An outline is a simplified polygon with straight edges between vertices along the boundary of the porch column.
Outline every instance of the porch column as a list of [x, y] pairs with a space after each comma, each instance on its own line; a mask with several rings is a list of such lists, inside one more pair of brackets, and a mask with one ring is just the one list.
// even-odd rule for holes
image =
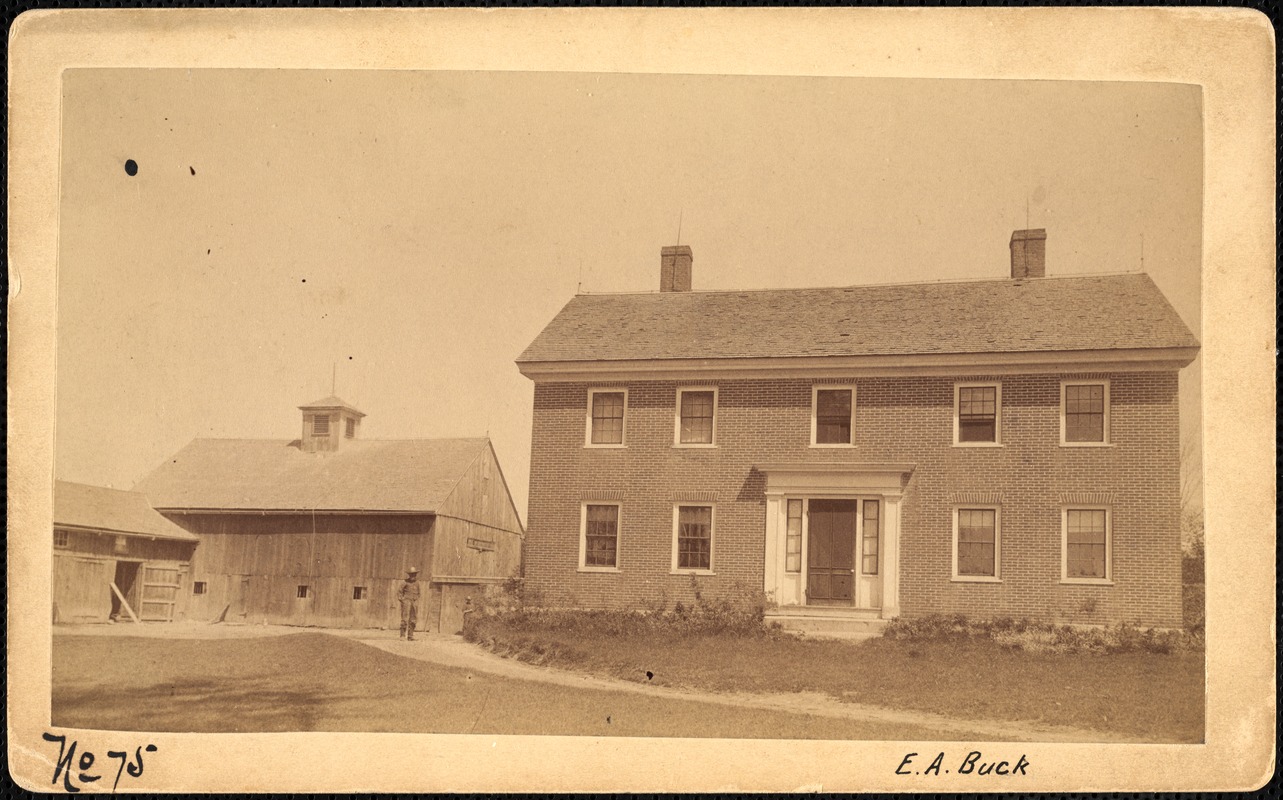
[[780, 496], [768, 494], [766, 500], [764, 571], [764, 591], [771, 595], [778, 603], [779, 575], [779, 521], [781, 500]]
[[881, 618], [888, 619], [898, 617], [900, 613], [899, 584], [900, 567], [899, 562], [899, 547], [902, 495], [884, 495], [885, 516], [884, 523], [884, 543]]

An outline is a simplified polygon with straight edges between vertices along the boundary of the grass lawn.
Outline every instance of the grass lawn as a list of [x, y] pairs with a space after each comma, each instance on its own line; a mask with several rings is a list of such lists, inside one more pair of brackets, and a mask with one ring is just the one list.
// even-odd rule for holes
[[1004, 648], [987, 639], [901, 641], [878, 638], [857, 642], [834, 640], [705, 635], [684, 637], [584, 634], [557, 629], [510, 630], [487, 623], [481, 638], [493, 638], [495, 651], [560, 668], [668, 686], [726, 692], [821, 692], [852, 702], [933, 712], [960, 719], [1031, 721], [1111, 732], [1158, 742], [1201, 742], [1204, 730], [1203, 653], [1035, 654]]
[[649, 696], [637, 693], [573, 688], [493, 676], [401, 657], [349, 640], [320, 633], [301, 633], [269, 638], [200, 640], [108, 636], [54, 636], [52, 722], [59, 727], [194, 732], [349, 731], [823, 739], [938, 739], [977, 738], [918, 726], [777, 712]]

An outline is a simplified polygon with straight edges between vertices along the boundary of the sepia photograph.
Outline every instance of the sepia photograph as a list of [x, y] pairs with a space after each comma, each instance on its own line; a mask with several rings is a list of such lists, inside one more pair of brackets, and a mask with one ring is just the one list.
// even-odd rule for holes
[[[170, 734], [412, 734], [579, 747], [589, 742], [901, 743], [878, 769], [888, 778], [975, 780], [978, 790], [1004, 790], [1040, 768], [1040, 745], [1207, 745], [1211, 643], [1232, 635], [1209, 621], [1208, 596], [1235, 578], [1205, 566], [1228, 533], [1205, 528], [1206, 426], [1209, 114], [1204, 86], [1181, 80], [825, 74], [521, 68], [178, 67], [71, 65], [59, 74], [50, 475], [29, 477], [50, 498], [48, 526], [23, 538], [47, 558], [47, 664], [29, 664], [48, 686], [43, 751], [54, 791], [143, 790]], [[78, 730], [124, 743], [92, 768], [76, 750]]]
[[207, 731], [345, 730], [799, 738], [966, 738], [995, 731], [1030, 740], [1200, 742], [1203, 732], [1199, 460], [1200, 96], [1192, 87], [1154, 84], [437, 72], [70, 70], [65, 75], [53, 569], [53, 723], [73, 727]]

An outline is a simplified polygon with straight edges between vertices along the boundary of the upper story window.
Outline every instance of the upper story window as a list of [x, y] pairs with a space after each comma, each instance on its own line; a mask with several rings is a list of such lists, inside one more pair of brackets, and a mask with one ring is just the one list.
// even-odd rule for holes
[[315, 415], [312, 419], [312, 430], [313, 436], [320, 437], [330, 436], [330, 419], [329, 415]]
[[812, 424], [812, 446], [849, 446], [853, 444], [853, 416], [855, 401], [855, 391], [853, 387], [813, 387]]
[[586, 570], [618, 571], [618, 552], [620, 509], [619, 504], [584, 504], [582, 514], [580, 548], [580, 568]]
[[673, 571], [690, 572], [710, 572], [712, 568], [713, 528], [713, 506], [698, 506], [678, 505], [675, 512]]
[[627, 390], [594, 390], [589, 392], [588, 415], [587, 446], [623, 446], [624, 442]]
[[954, 515], [954, 580], [993, 581], [999, 580], [1000, 549], [999, 526], [999, 513], [996, 507], [955, 508]]
[[1066, 582], [1097, 583], [1111, 582], [1112, 536], [1109, 508], [1068, 507], [1063, 509], [1062, 530], [1062, 580]]
[[715, 441], [715, 430], [717, 398], [717, 390], [713, 388], [700, 388], [698, 389], [678, 389], [677, 397], [676, 444], [688, 446], [713, 445]]
[[1061, 444], [1069, 446], [1100, 445], [1109, 443], [1109, 383], [1107, 379], [1076, 381], [1063, 381], [1061, 385]]
[[349, 439], [354, 438], [355, 434], [355, 427], [356, 425], [355, 420], [351, 418], [347, 418], [345, 421], [345, 437]]
[[993, 446], [1001, 443], [1001, 384], [996, 382], [986, 383], [964, 383], [955, 385], [954, 444], [962, 446]]
[[54, 532], [54, 546], [58, 548], [68, 548], [70, 544], [69, 532], [65, 530], [55, 529]]

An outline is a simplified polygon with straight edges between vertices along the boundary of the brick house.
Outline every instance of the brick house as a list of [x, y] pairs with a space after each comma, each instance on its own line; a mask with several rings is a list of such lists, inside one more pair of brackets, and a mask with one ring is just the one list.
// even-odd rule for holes
[[517, 360], [520, 371], [535, 382], [530, 496], [524, 559], [527, 584], [547, 605], [635, 608], [692, 599], [692, 580], [709, 596], [747, 588], [769, 592], [784, 618], [882, 619], [939, 612], [1093, 623], [1123, 621], [1174, 627], [1181, 623], [1178, 374], [1198, 353], [1197, 341], [1148, 276], [1139, 274], [1045, 277], [1045, 230], [1023, 230], [1012, 234], [1010, 279], [755, 291], [691, 291], [692, 253], [688, 247], [662, 248], [660, 292], [574, 296]]

